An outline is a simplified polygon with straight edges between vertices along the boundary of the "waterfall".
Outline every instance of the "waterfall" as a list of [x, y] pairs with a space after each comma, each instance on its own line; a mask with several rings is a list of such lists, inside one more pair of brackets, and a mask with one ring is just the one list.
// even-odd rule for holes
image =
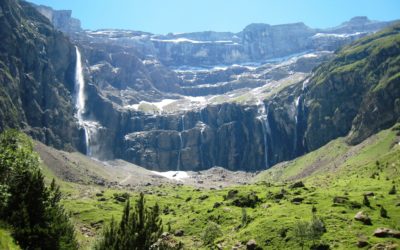
[[80, 52], [77, 46], [75, 46], [76, 52], [76, 57], [75, 78], [75, 89], [76, 95], [75, 106], [77, 110], [76, 117], [77, 118], [80, 125], [83, 125], [83, 115], [85, 111], [85, 96], [84, 91], [85, 85], [82, 67], [81, 56]]
[[204, 132], [207, 125], [205, 123], [201, 122], [200, 135], [200, 158], [201, 166], [204, 167], [204, 159], [203, 144]]
[[179, 133], [180, 143], [180, 147], [178, 153], [177, 167], [177, 171], [180, 171], [181, 163], [181, 152], [183, 147], [183, 143], [182, 132], [183, 131], [185, 130], [184, 117], [184, 113], [181, 117], [182, 130]]
[[301, 97], [301, 95], [300, 95], [295, 99], [294, 106], [295, 109], [294, 114], [294, 123], [295, 121], [294, 132], [293, 149], [293, 150], [295, 157], [297, 153], [298, 129], [298, 123], [299, 109], [299, 105]]
[[259, 100], [258, 105], [259, 106], [258, 110], [259, 116], [256, 117], [260, 122], [262, 126], [263, 135], [264, 145], [264, 153], [265, 165], [267, 169], [269, 167], [268, 156], [268, 136], [270, 133], [270, 128], [268, 118], [268, 110], [266, 110], [265, 105], [263, 101]]
[[185, 116], [184, 113], [181, 117], [182, 129], [183, 132], [185, 129]]
[[85, 138], [85, 145], [86, 155], [92, 156], [99, 151], [99, 146], [97, 143], [97, 136], [100, 126], [99, 122], [87, 120], [84, 117], [85, 111], [85, 103], [86, 99], [85, 92], [85, 84], [82, 63], [81, 55], [79, 50], [77, 46], [75, 46], [76, 52], [75, 82], [75, 105], [77, 112], [75, 115], [78, 121], [78, 125], [84, 130]]

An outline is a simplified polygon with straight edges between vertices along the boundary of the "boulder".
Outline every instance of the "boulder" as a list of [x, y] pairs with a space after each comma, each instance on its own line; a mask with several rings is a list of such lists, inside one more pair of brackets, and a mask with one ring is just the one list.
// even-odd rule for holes
[[294, 203], [300, 203], [305, 199], [302, 197], [296, 197], [292, 199], [291, 202]]
[[376, 244], [373, 246], [372, 246], [371, 250], [396, 250], [398, 249], [398, 245], [390, 242], [386, 243], [380, 243]]
[[360, 221], [365, 225], [372, 225], [371, 218], [370, 220], [369, 216], [362, 211], [361, 211], [357, 213], [354, 217], [355, 220]]
[[378, 228], [375, 230], [373, 235], [377, 237], [383, 238], [384, 237], [400, 238], [400, 231], [395, 230], [387, 228], [385, 228], [381, 227], [383, 228]]
[[343, 204], [349, 201], [349, 198], [347, 197], [339, 196], [335, 196], [333, 199], [333, 203], [342, 204]]
[[366, 192], [362, 195], [367, 196], [375, 196], [374, 192]]
[[184, 230], [183, 229], [179, 229], [174, 232], [174, 236], [180, 237], [184, 235]]
[[201, 195], [198, 199], [203, 201], [204, 200], [208, 199], [210, 197], [207, 195]]
[[362, 248], [369, 245], [370, 244], [366, 241], [368, 240], [363, 239], [359, 239], [357, 242], [356, 246], [360, 248]]
[[298, 188], [305, 187], [304, 183], [301, 181], [297, 181], [299, 182], [296, 182], [290, 185], [289, 188], [294, 189], [294, 188]]
[[246, 249], [249, 250], [254, 250], [259, 249], [259, 248], [256, 241], [253, 239], [249, 240], [246, 244]]

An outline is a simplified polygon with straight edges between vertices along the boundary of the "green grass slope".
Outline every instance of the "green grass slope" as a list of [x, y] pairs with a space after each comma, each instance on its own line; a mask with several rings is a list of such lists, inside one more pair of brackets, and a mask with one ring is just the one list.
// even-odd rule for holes
[[0, 222], [0, 249], [5, 250], [20, 250], [21, 248], [15, 243], [13, 238], [12, 238], [10, 230], [7, 227], [3, 226]]
[[[298, 238], [295, 237], [294, 228], [300, 221], [311, 221], [313, 205], [316, 209], [316, 214], [324, 223], [326, 231], [318, 242], [329, 245], [333, 249], [359, 249], [356, 245], [359, 240], [365, 240], [371, 247], [380, 244], [386, 246], [400, 245], [400, 239], [392, 238], [380, 238], [373, 236], [374, 230], [382, 226], [400, 231], [400, 193], [392, 195], [387, 194], [393, 185], [400, 188], [400, 149], [398, 132], [400, 125], [391, 129], [385, 130], [369, 138], [357, 146], [348, 146], [345, 142], [345, 138], [340, 138], [313, 152], [290, 162], [279, 165], [259, 174], [252, 184], [214, 190], [180, 185], [166, 184], [158, 186], [145, 186], [141, 189], [146, 195], [147, 204], [158, 202], [161, 208], [165, 231], [183, 230], [185, 235], [174, 238], [184, 243], [185, 249], [209, 249], [213, 247], [204, 245], [204, 234], [208, 229], [211, 221], [217, 224], [222, 234], [215, 239], [214, 245], [222, 249], [246, 249], [245, 244], [253, 238], [262, 249], [301, 249]], [[124, 205], [123, 199], [128, 195], [133, 202], [137, 197], [139, 192], [118, 188], [110, 188], [99, 186], [68, 183], [63, 186], [65, 207], [71, 212], [78, 234], [82, 249], [90, 249], [93, 243], [99, 235], [103, 226], [113, 218], [119, 219]], [[355, 214], [361, 210], [371, 218], [372, 225], [366, 225], [354, 219]], [[306, 187], [290, 188], [291, 183], [302, 179]], [[367, 206], [363, 204], [364, 193], [374, 192], [369, 198], [371, 205]], [[388, 218], [381, 217], [380, 212], [381, 206], [387, 210]], [[342, 203], [333, 202], [335, 197], [345, 197]], [[311, 247], [312, 241], [307, 239], [306, 246]], [[243, 215], [243, 208], [246, 212], [246, 219]]]

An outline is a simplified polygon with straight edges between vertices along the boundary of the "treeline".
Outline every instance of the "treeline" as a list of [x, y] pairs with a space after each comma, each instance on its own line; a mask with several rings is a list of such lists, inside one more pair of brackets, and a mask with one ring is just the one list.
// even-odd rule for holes
[[59, 188], [54, 181], [48, 186], [44, 183], [44, 177], [40, 170], [39, 159], [38, 155], [33, 150], [33, 146], [31, 141], [26, 135], [15, 130], [7, 130], [0, 135], [0, 220], [9, 224], [12, 228], [12, 234], [18, 245], [23, 249], [41, 249], [45, 250], [70, 249], [78, 249], [78, 244], [75, 237], [74, 227], [70, 221], [68, 215], [60, 203], [61, 193]]

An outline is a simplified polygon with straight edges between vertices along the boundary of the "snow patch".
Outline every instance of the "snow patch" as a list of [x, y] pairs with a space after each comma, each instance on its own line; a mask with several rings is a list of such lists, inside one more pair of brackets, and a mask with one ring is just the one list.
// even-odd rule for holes
[[90, 66], [90, 70], [93, 71], [98, 71], [104, 66], [106, 65], [103, 63], [99, 63], [101, 64], [97, 64]]
[[229, 44], [234, 42], [230, 40], [206, 41], [204, 41], [194, 40], [186, 38], [180, 37], [182, 38], [170, 39], [161, 39], [151, 38], [151, 41], [159, 42], [174, 43], [185, 43], [204, 44], [209, 44], [214, 43], [225, 44]]
[[150, 171], [153, 173], [157, 175], [158, 175], [162, 176], [171, 180], [182, 181], [185, 179], [190, 177], [188, 173], [184, 171], [170, 171], [164, 172]]
[[126, 104], [125, 108], [130, 109], [138, 110], [140, 105], [142, 104], [146, 104], [151, 105], [157, 107], [158, 110], [163, 111], [165, 106], [166, 106], [178, 100], [172, 99], [163, 99], [162, 101], [158, 102], [154, 102], [140, 101], [139, 104], [127, 105]]
[[305, 58], [314, 58], [318, 57], [318, 55], [314, 53], [308, 53], [310, 54], [306, 54], [301, 57]]
[[207, 104], [207, 99], [203, 96], [193, 97], [195, 96], [185, 96], [183, 97], [191, 102], [193, 102], [203, 104]]
[[345, 33], [341, 34], [327, 33], [318, 33], [313, 36], [315, 38], [328, 37], [345, 38], [355, 36], [361, 35], [367, 33], [365, 32], [357, 32], [355, 33], [350, 33], [352, 34]]

